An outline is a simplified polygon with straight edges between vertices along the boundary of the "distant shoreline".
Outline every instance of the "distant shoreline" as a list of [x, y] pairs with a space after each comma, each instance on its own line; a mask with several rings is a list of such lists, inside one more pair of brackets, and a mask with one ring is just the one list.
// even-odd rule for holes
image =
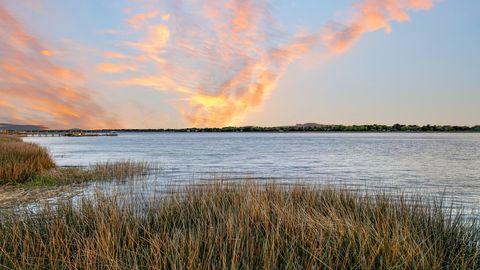
[[278, 133], [287, 132], [291, 133], [298, 132], [308, 132], [331, 133], [335, 132], [362, 133], [475, 133], [480, 132], [480, 125], [472, 126], [431, 125], [417, 126], [419, 125], [405, 125], [397, 124], [389, 126], [387, 125], [324, 125], [311, 123], [313, 124], [298, 124], [294, 126], [263, 127], [257, 126], [232, 127], [214, 128], [187, 128], [171, 129], [167, 128], [151, 129], [93, 129], [89, 130], [75, 129], [58, 129], [30, 130], [26, 129], [18, 130], [8, 130], [8, 132], [43, 132], [47, 133], [52, 132], [68, 132], [74, 130], [88, 133], [101, 132], [176, 132], [180, 133], [191, 132], [252, 132], [256, 133], [265, 132], [270, 132]]

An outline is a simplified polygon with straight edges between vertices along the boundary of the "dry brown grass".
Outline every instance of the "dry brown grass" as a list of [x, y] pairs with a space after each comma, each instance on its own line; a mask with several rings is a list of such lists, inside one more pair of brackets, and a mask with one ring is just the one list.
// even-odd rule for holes
[[133, 180], [142, 176], [154, 173], [159, 170], [160, 170], [158, 164], [142, 161], [121, 161], [117, 162], [98, 163], [87, 167], [61, 167], [40, 173], [31, 180], [23, 185], [25, 187], [34, 187], [57, 186], [96, 181], [116, 181]]
[[20, 138], [11, 136], [0, 136], [0, 185], [9, 184], [16, 184], [28, 181], [40, 173], [55, 167], [55, 164], [49, 155], [47, 150], [35, 144], [23, 142]]
[[23, 142], [20, 137], [10, 136], [0, 136], [0, 185], [10, 184], [25, 187], [54, 186], [73, 184], [91, 181], [107, 181], [132, 179], [159, 170], [158, 164], [140, 161], [127, 161], [99, 163], [85, 168], [75, 167], [56, 167], [55, 164], [46, 149], [36, 144]]
[[480, 265], [479, 252], [480, 232], [477, 224], [467, 224], [461, 217], [446, 214], [439, 204], [429, 204], [424, 201], [380, 195], [361, 195], [344, 191], [306, 187], [287, 188], [271, 185], [267, 186], [234, 184], [229, 186], [211, 185], [192, 188], [154, 199], [133, 200], [131, 204], [117, 197], [99, 195], [92, 199], [86, 199], [79, 203], [68, 202], [56, 207], [43, 210], [35, 216], [19, 214], [4, 215], [0, 220], [0, 267], [16, 269], [478, 269]]
[[17, 142], [22, 142], [22, 141], [21, 137], [8, 135], [0, 135], [0, 143]]
[[91, 170], [98, 180], [130, 179], [134, 178], [138, 176], [145, 175], [160, 170], [159, 165], [155, 163], [143, 161], [137, 161], [125, 160], [125, 161], [98, 163], [92, 166]]

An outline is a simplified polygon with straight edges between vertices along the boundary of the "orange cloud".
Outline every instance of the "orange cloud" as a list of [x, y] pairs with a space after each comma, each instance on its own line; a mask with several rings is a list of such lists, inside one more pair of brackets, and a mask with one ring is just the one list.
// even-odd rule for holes
[[5, 7], [0, 4], [0, 53], [0, 61], [0, 95], [1, 99], [0, 108], [0, 120], [44, 125], [54, 128], [83, 127], [88, 128], [98, 128], [118, 126], [117, 122], [112, 118], [95, 102], [92, 91], [84, 88], [84, 76], [79, 72], [53, 62], [48, 56], [54, 55], [52, 51], [44, 46], [41, 41], [27, 31], [21, 23], [13, 17]]
[[128, 71], [135, 71], [136, 69], [136, 67], [130, 64], [120, 63], [105, 63], [97, 65], [97, 69], [102, 72], [111, 73], [120, 73]]
[[322, 39], [328, 48], [334, 52], [341, 53], [347, 50], [365, 33], [373, 32], [384, 28], [387, 33], [391, 32], [391, 22], [395, 21], [400, 22], [410, 21], [410, 17], [407, 13], [408, 10], [426, 10], [433, 7], [433, 0], [364, 0], [354, 4], [354, 15], [346, 23], [342, 24], [335, 23], [328, 26], [322, 36]]
[[119, 52], [112, 51], [108, 51], [104, 53], [104, 57], [110, 59], [121, 59], [128, 58], [128, 56], [126, 54]]
[[[167, 5], [136, 15], [128, 20], [130, 25], [138, 26], [132, 38], [125, 43], [131, 48], [137, 49], [135, 54], [124, 58], [140, 60], [145, 68], [139, 68], [127, 78], [116, 84], [121, 87], [145, 87], [157, 91], [167, 91], [175, 93], [179, 96], [178, 108], [190, 125], [197, 126], [221, 126], [239, 124], [247, 113], [260, 107], [277, 84], [288, 65], [310, 53], [319, 53], [319, 49], [337, 53], [345, 52], [365, 33], [381, 30], [391, 32], [391, 22], [404, 22], [410, 20], [408, 10], [425, 10], [434, 6], [432, 0], [361, 0], [353, 5], [352, 16], [343, 23], [330, 23], [320, 31], [315, 33], [302, 32], [294, 34], [285, 33], [270, 16], [268, 0], [207, 0], [205, 1], [184, 1], [176, 3], [173, 8]], [[165, 10], [174, 15], [167, 19], [155, 18]]]
[[124, 80], [117, 83], [117, 85], [124, 86], [139, 86], [146, 87], [160, 91], [175, 91], [181, 93], [192, 93], [191, 88], [190, 90], [187, 86], [183, 86], [169, 77], [165, 76], [159, 76], [148, 76], [136, 77]]
[[171, 15], [169, 14], [164, 14], [161, 16], [162, 20], [167, 21], [169, 20]]
[[52, 51], [45, 49], [41, 51], [41, 54], [45, 56], [53, 56], [54, 54]]
[[[214, 5], [223, 6], [215, 16], [210, 12], [194, 14], [199, 17], [183, 21], [179, 24], [178, 20], [171, 21], [175, 25], [170, 26], [163, 22], [152, 21], [137, 30], [145, 34], [143, 39], [126, 42], [129, 46], [134, 48], [141, 54], [132, 57], [149, 62], [155, 66], [156, 70], [138, 70], [139, 74], [117, 83], [117, 85], [146, 87], [159, 91], [173, 91], [182, 96], [180, 110], [191, 124], [197, 126], [217, 126], [240, 121], [248, 110], [258, 107], [275, 84], [285, 65], [294, 56], [290, 51], [282, 53], [290, 58], [280, 59], [278, 48], [258, 44], [267, 41], [269, 29], [263, 28], [269, 21], [266, 2], [246, 0], [229, 0], [220, 5], [218, 1]], [[212, 29], [204, 28], [201, 21], [210, 20]], [[211, 3], [198, 2], [202, 7], [198, 10], [204, 10]], [[173, 18], [189, 18], [184, 14], [176, 14]], [[225, 26], [223, 21], [229, 21], [231, 25]], [[174, 36], [170, 31], [175, 28]]]
[[158, 13], [159, 12], [154, 11], [151, 11], [147, 12], [134, 15], [133, 17], [129, 18], [127, 22], [130, 27], [137, 29], [141, 27], [151, 19], [157, 17]]
[[166, 46], [170, 38], [170, 32], [167, 26], [163, 24], [159, 24], [157, 25], [153, 25], [148, 28], [148, 36], [146, 40], [142, 42], [130, 42], [129, 45], [134, 48], [144, 53], [152, 55], [156, 55], [162, 51]]
[[232, 16], [230, 19], [232, 30], [236, 33], [253, 29], [257, 28], [258, 18], [263, 15], [258, 12], [259, 8], [258, 3], [262, 1], [256, 1], [256, 3], [251, 0], [234, 0], [226, 3], [226, 7], [232, 10]]

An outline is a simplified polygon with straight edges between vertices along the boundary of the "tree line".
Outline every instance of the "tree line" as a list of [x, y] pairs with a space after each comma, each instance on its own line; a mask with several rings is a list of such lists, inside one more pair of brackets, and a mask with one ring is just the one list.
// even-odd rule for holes
[[135, 132], [480, 132], [480, 125], [472, 126], [433, 125], [425, 125], [421, 126], [417, 125], [409, 125], [397, 124], [389, 126], [390, 125], [379, 125], [375, 124], [369, 125], [331, 125], [309, 124], [299, 124], [294, 126], [263, 127], [259, 126], [230, 127], [216, 128], [191, 128], [169, 129], [127, 129], [105, 130], [103, 131]]

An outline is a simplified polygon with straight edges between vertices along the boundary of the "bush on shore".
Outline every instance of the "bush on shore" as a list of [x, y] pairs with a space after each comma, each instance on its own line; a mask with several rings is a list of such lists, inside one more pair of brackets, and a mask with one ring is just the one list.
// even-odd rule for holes
[[23, 142], [20, 138], [12, 136], [0, 136], [0, 185], [24, 183], [40, 173], [46, 171], [55, 167], [55, 164], [49, 155], [46, 149], [35, 144]]
[[15, 214], [0, 216], [0, 266], [15, 269], [379, 269], [480, 269], [479, 245], [480, 233], [478, 225], [465, 222], [460, 215], [446, 214], [441, 205], [411, 198], [382, 195], [362, 195], [346, 191], [308, 187], [289, 187], [231, 184], [186, 188], [152, 199], [133, 199], [128, 203], [120, 197], [99, 195], [77, 202], [65, 202], [58, 206], [44, 209], [35, 215]]

